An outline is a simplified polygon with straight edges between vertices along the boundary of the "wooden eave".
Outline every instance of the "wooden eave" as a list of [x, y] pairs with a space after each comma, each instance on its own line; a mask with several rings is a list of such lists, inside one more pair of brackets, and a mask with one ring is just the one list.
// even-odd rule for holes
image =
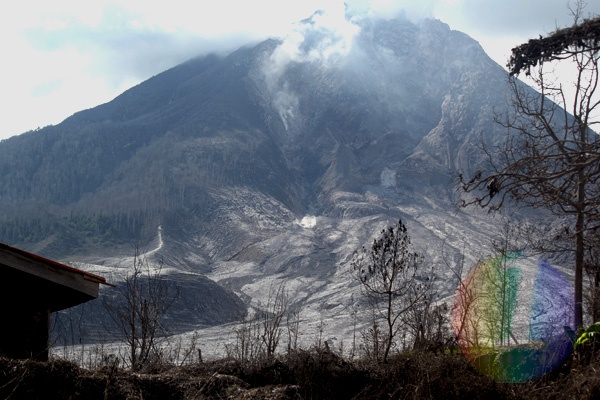
[[23, 250], [0, 243], [0, 295], [1, 300], [6, 301], [16, 300], [23, 304], [45, 304], [52, 312], [71, 307], [98, 297], [100, 284], [107, 284], [105, 278], [91, 273], [74, 268]]

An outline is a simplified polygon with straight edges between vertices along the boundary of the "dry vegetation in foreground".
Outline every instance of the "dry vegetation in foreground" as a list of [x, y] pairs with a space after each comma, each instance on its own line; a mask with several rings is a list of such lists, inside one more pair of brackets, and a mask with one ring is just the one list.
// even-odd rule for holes
[[359, 361], [349, 362], [325, 350], [311, 350], [250, 365], [227, 359], [177, 367], [162, 364], [148, 367], [138, 372], [107, 365], [96, 369], [85, 369], [64, 360], [45, 362], [0, 358], [0, 398], [9, 399], [59, 398], [66, 399], [227, 399], [464, 399], [591, 399], [600, 397], [600, 357], [596, 357], [589, 363], [564, 366], [563, 370], [535, 381], [519, 384], [499, 383], [477, 371], [461, 355], [440, 355], [426, 352], [401, 354], [382, 364]]

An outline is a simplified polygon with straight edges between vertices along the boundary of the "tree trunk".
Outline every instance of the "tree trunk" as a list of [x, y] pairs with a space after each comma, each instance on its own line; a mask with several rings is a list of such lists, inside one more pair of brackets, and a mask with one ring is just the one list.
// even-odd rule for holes
[[393, 331], [393, 308], [392, 310], [393, 305], [392, 303], [393, 299], [393, 295], [390, 293], [388, 293], [387, 303], [387, 314], [388, 336], [386, 342], [385, 353], [384, 351], [383, 362], [387, 362], [389, 354], [392, 344], [394, 338]]
[[574, 295], [574, 330], [576, 330], [583, 326], [583, 275], [584, 253], [584, 236], [585, 214], [585, 181], [584, 172], [581, 168], [578, 172], [578, 186], [577, 201], [578, 207], [576, 223], [576, 227], [575, 270]]

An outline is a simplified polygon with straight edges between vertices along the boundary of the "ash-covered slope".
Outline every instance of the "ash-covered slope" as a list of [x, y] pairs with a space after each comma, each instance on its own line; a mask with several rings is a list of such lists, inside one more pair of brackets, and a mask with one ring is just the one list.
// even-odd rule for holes
[[[404, 20], [362, 20], [355, 23], [352, 36], [326, 30], [313, 19], [304, 21], [292, 36], [241, 49], [225, 57], [209, 56], [196, 58], [154, 77], [120, 95], [111, 102], [76, 114], [58, 125], [0, 142], [0, 241], [57, 258], [87, 262], [87, 267], [101, 272], [117, 258], [131, 255], [133, 244], [151, 247], [162, 225], [161, 250], [152, 254], [178, 273], [202, 274], [256, 306], [274, 284], [285, 282], [291, 297], [308, 316], [347, 319], [355, 300], [356, 287], [347, 270], [352, 251], [366, 243], [387, 224], [401, 218], [407, 223], [417, 248], [426, 249], [432, 262], [440, 263], [442, 242], [448, 246], [450, 259], [469, 242], [468, 257], [477, 258], [495, 231], [495, 222], [457, 210], [453, 181], [459, 170], [469, 175], [483, 159], [476, 146], [481, 136], [491, 141], [499, 131], [493, 123], [493, 109], [502, 110], [506, 103], [506, 75], [472, 39], [439, 21], [427, 20], [417, 24]], [[451, 293], [454, 282], [443, 280], [444, 292]]]

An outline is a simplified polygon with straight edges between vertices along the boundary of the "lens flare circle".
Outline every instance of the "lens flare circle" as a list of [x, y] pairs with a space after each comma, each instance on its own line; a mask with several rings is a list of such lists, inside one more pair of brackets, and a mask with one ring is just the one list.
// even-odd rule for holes
[[572, 320], [573, 288], [562, 272], [542, 259], [536, 265], [521, 253], [507, 253], [477, 263], [457, 288], [451, 319], [460, 350], [476, 368], [497, 380], [509, 382], [522, 382], [542, 376], [558, 367], [572, 353], [572, 342], [566, 331]]

